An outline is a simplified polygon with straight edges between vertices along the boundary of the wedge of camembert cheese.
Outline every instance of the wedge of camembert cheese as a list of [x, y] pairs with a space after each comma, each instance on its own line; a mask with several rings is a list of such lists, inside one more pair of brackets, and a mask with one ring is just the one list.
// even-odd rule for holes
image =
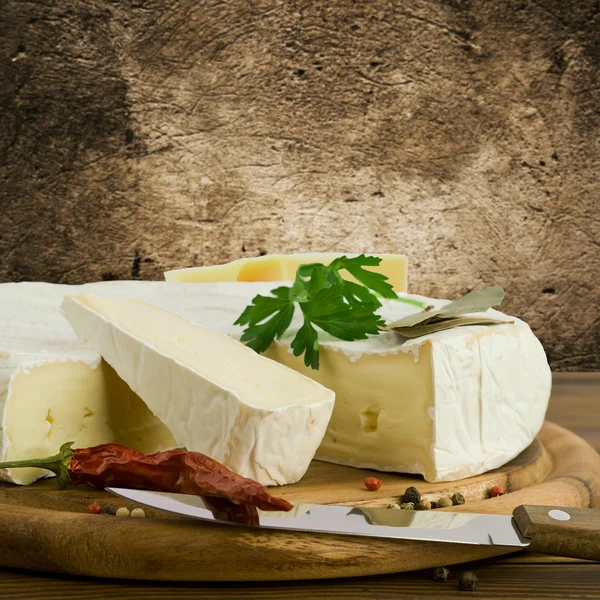
[[304, 375], [257, 354], [231, 337], [193, 323], [181, 316], [141, 301], [117, 302], [91, 294], [67, 299], [62, 303], [62, 311], [79, 338], [90, 343], [168, 429], [180, 445], [191, 451], [203, 452], [240, 474], [268, 485], [282, 485], [296, 482], [304, 475], [325, 433], [334, 406], [334, 393]]

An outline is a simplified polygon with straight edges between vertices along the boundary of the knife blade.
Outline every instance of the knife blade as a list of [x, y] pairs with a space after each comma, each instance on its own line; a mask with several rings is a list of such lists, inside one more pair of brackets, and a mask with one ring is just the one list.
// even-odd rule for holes
[[[260, 529], [313, 532], [346, 535], [467, 544], [507, 546], [519, 549], [528, 547], [531, 541], [522, 535], [513, 517], [504, 515], [477, 514], [453, 512], [395, 510], [386, 508], [374, 508], [296, 503], [291, 511], [283, 512], [258, 510]], [[139, 504], [192, 518], [236, 526], [249, 526], [232, 522], [215, 516], [199, 496], [110, 487], [107, 491]]]
[[[292, 510], [287, 512], [257, 511], [258, 517], [250, 526], [247, 522], [234, 523], [230, 520], [238, 518], [235, 511], [224, 511], [215, 498], [207, 498], [206, 502], [199, 496], [110, 487], [107, 491], [137, 503], [187, 517], [224, 524], [265, 529], [387, 538], [405, 540], [500, 546], [508, 551], [525, 549], [540, 553], [590, 560], [600, 561], [600, 510], [592, 508], [581, 508], [529, 505], [516, 506], [512, 516], [439, 511], [406, 511], [393, 509], [295, 503]], [[248, 514], [241, 511], [243, 519]]]

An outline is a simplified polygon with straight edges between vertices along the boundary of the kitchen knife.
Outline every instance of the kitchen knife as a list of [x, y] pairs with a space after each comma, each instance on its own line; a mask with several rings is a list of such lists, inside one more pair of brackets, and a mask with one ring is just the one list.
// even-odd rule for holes
[[[531, 550], [537, 552], [600, 561], [600, 510], [542, 506], [518, 506], [512, 516], [440, 511], [412, 511], [382, 508], [354, 507], [297, 503], [290, 512], [258, 511], [259, 525], [250, 526], [266, 529], [323, 533], [464, 544], [492, 545]], [[106, 490], [136, 503], [184, 516], [235, 526], [245, 526], [222, 518], [222, 512], [217, 517], [199, 496], [110, 487]]]

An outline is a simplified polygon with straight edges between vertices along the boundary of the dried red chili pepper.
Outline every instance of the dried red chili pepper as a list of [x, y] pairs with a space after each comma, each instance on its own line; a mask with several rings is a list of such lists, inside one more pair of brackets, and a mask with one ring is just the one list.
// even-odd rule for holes
[[118, 444], [103, 444], [88, 448], [71, 449], [72, 441], [62, 445], [59, 454], [46, 458], [0, 463], [0, 468], [34, 467], [48, 469], [56, 474], [59, 487], [69, 485], [88, 484], [98, 488], [119, 487], [198, 495], [203, 497], [207, 506], [217, 517], [255, 525], [258, 521], [257, 508], [266, 511], [288, 511], [294, 507], [288, 501], [270, 495], [265, 487], [258, 482], [235, 473], [213, 459], [201, 453], [178, 450], [165, 451], [153, 454], [145, 454]]

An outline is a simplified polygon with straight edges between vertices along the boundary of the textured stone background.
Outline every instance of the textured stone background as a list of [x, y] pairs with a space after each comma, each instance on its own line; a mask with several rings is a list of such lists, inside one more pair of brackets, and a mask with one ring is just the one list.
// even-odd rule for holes
[[74, 283], [113, 278], [160, 279], [165, 269], [215, 263], [263, 252], [332, 251], [406, 252], [411, 258], [410, 289], [427, 294], [453, 297], [471, 287], [500, 283], [508, 290], [503, 309], [528, 320], [545, 345], [555, 370], [600, 370], [600, 229], [599, 225], [600, 87], [600, 3], [594, 0], [364, 0], [191, 0], [77, 1], [48, 2], [3, 0], [0, 15], [0, 279]]

